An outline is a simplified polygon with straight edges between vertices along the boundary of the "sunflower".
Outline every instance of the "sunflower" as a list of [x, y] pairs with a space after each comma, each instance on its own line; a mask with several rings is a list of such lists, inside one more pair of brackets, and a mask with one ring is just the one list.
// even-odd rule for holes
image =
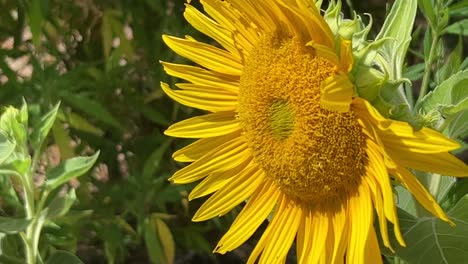
[[200, 42], [191, 37], [180, 38], [164, 35], [163, 40], [175, 52], [200, 66], [193, 66], [161, 62], [167, 74], [188, 81], [176, 84], [177, 90], [162, 82], [162, 88], [167, 95], [179, 103], [210, 112], [175, 124], [165, 131], [166, 135], [183, 138], [197, 138], [195, 142], [175, 152], [173, 156], [176, 161], [192, 163], [178, 171], [169, 179], [175, 183], [182, 184], [202, 180], [190, 193], [189, 200], [213, 194], [196, 213], [192, 221], [202, 221], [223, 215], [242, 203], [246, 203], [228, 231], [220, 240], [214, 251], [222, 254], [235, 249], [245, 242], [267, 218], [271, 219], [250, 257], [247, 263], [283, 263], [295, 240], [298, 263], [382, 263], [376, 232], [373, 226], [375, 213], [378, 220], [383, 244], [391, 249], [388, 222], [393, 225], [394, 235], [400, 245], [405, 246], [400, 230], [392, 188], [392, 180], [400, 181], [427, 210], [444, 221], [451, 221], [423, 186], [408, 169], [427, 171], [445, 175], [462, 176], [468, 174], [467, 166], [448, 152], [460, 147], [458, 143], [429, 128], [425, 128], [415, 131], [408, 123], [383, 117], [370, 103], [358, 95], [353, 80], [353, 58], [351, 41], [334, 34], [321, 15], [314, 0], [275, 0], [267, 1], [245, 0], [200, 0], [207, 16], [188, 3], [184, 15], [192, 26], [219, 44], [213, 45]]

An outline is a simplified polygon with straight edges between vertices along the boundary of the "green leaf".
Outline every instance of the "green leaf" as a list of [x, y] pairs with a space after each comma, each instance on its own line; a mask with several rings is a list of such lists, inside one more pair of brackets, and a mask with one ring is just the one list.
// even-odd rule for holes
[[0, 233], [13, 234], [15, 234], [24, 231], [29, 225], [31, 221], [26, 219], [22, 219], [6, 217], [0, 217]]
[[465, 124], [468, 124], [468, 111], [466, 110], [458, 113], [451, 118], [449, 124], [445, 130], [444, 131], [446, 134], [453, 138], [465, 139], [468, 135], [468, 126]]
[[449, 7], [449, 11], [450, 17], [454, 17], [459, 16], [465, 17], [468, 16], [468, 0], [463, 0], [465, 1], [461, 1], [457, 2], [451, 6]]
[[166, 152], [172, 141], [170, 140], [166, 140], [166, 141], [162, 143], [160, 147], [155, 150], [148, 158], [145, 162], [144, 164], [143, 171], [143, 177], [146, 178], [152, 177], [155, 172], [157, 171], [160, 166], [164, 153]]
[[52, 128], [52, 133], [54, 138], [54, 142], [58, 145], [60, 152], [60, 156], [62, 160], [64, 159], [68, 159], [74, 156], [74, 150], [72, 146], [71, 145], [72, 140], [65, 129], [62, 123], [60, 122], [55, 122]]
[[420, 64], [413, 65], [405, 69], [404, 77], [409, 79], [413, 81], [420, 80], [422, 77], [424, 73], [425, 68], [425, 64], [423, 63], [418, 63]]
[[450, 10], [449, 15], [450, 13], [450, 17], [464, 17], [468, 16], [468, 7], [462, 7], [464, 8], [455, 9], [451, 8], [448, 10]]
[[60, 106], [60, 103], [57, 103], [50, 111], [43, 116], [42, 115], [41, 119], [38, 124], [34, 127], [32, 132], [30, 136], [30, 139], [33, 149], [38, 150], [40, 149], [43, 143], [54, 123], [57, 115], [58, 110]]
[[10, 156], [12, 154], [16, 147], [16, 145], [15, 143], [10, 141], [4, 133], [0, 129], [0, 164], [4, 163]]
[[30, 25], [33, 40], [33, 44], [37, 47], [40, 43], [41, 37], [42, 26], [44, 19], [41, 6], [41, 0], [32, 0], [30, 3], [28, 15], [29, 15], [29, 27]]
[[158, 218], [154, 218], [145, 220], [145, 241], [147, 250], [153, 263], [170, 264], [174, 264], [175, 252], [175, 244], [171, 232], [168, 227], [164, 221]]
[[468, 36], [468, 19], [464, 19], [462, 20], [450, 25], [447, 27], [441, 32], [444, 34], [452, 34]]
[[90, 123], [90, 122], [78, 114], [72, 112], [70, 113], [59, 112], [58, 114], [58, 118], [62, 121], [67, 123], [72, 127], [78, 130], [101, 136], [104, 134], [104, 131]]
[[4, 131], [6, 135], [10, 138], [10, 140], [14, 141], [21, 152], [26, 153], [28, 152], [26, 148], [27, 134], [27, 120], [24, 120], [24, 116], [23, 112], [11, 106], [10, 106], [5, 109], [4, 113], [0, 116], [0, 130]]
[[459, 200], [468, 194], [468, 179], [466, 178], [461, 178], [463, 179], [458, 179], [451, 187], [441, 201], [440, 204], [445, 210], [450, 210], [453, 206], [457, 204]]
[[411, 40], [411, 34], [417, 9], [417, 0], [396, 0], [392, 7], [390, 12], [387, 17], [381, 30], [375, 40], [376, 42], [383, 41], [382, 47], [378, 50], [378, 55], [375, 59], [375, 63], [384, 71], [388, 78], [380, 90], [380, 96], [379, 100], [371, 103], [378, 108], [384, 116], [389, 116], [389, 111], [392, 118], [402, 120], [411, 120], [412, 116], [409, 105], [403, 90], [403, 83], [409, 80], [403, 78], [403, 65], [405, 61], [406, 53]]
[[452, 226], [434, 217], [426, 217], [418, 219], [399, 210], [401, 230], [404, 236], [407, 246], [406, 248], [399, 247], [395, 249], [397, 255], [410, 263], [464, 263], [468, 257], [468, 221], [468, 195], [465, 195], [448, 213], [449, 218], [457, 225]]
[[161, 242], [163, 248], [164, 256], [164, 261], [161, 263], [172, 264], [174, 263], [175, 255], [175, 243], [172, 235], [169, 228], [164, 221], [158, 218], [155, 218], [155, 222], [158, 235], [159, 239]]
[[78, 257], [71, 253], [66, 251], [61, 250], [57, 250], [52, 254], [46, 262], [46, 264], [84, 264]]
[[62, 98], [69, 104], [74, 108], [79, 110], [109, 125], [122, 130], [122, 127], [118, 120], [112, 116], [112, 114], [99, 102], [84, 96], [72, 94], [67, 92], [63, 92]]
[[421, 108], [425, 113], [429, 113], [436, 110], [446, 117], [457, 113], [464, 110], [468, 109], [468, 89], [466, 89], [468, 82], [468, 70], [464, 70], [466, 71], [459, 72], [453, 75], [448, 79], [443, 82], [432, 91], [425, 96], [421, 102]]
[[97, 159], [99, 155], [99, 151], [92, 156], [86, 157], [77, 157], [66, 160], [62, 162], [57, 166], [49, 170], [46, 175], [47, 179], [45, 183], [46, 187], [50, 189], [54, 189], [70, 180], [70, 179], [81, 176], [89, 170], [93, 166]]
[[460, 37], [457, 45], [453, 51], [450, 54], [444, 64], [440, 68], [435, 75], [437, 83], [440, 83], [459, 71], [462, 62], [461, 59], [463, 55], [463, 41], [461, 37]]
[[75, 203], [76, 199], [75, 189], [72, 188], [68, 193], [64, 195], [60, 193], [57, 193], [53, 200], [51, 202], [49, 206], [48, 204], [48, 219], [52, 219], [58, 217], [60, 217], [66, 214], [74, 203]]
[[430, 23], [431, 27], [435, 27], [436, 23], [436, 15], [434, 11], [434, 7], [431, 0], [418, 0], [418, 4], [421, 11], [424, 15], [428, 21]]
[[164, 251], [163, 246], [158, 236], [157, 230], [155, 225], [152, 219], [146, 219], [144, 223], [144, 238], [147, 251], [152, 262], [153, 263], [163, 263], [164, 259]]

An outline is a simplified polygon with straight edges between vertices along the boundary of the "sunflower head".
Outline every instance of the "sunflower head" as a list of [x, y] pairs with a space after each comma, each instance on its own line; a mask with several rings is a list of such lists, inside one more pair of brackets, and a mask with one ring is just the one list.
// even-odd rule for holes
[[298, 262], [306, 263], [382, 263], [373, 222], [375, 212], [378, 217], [383, 244], [391, 248], [386, 222], [394, 224], [394, 234], [400, 244], [404, 245], [394, 204], [391, 180], [397, 180], [410, 190], [428, 211], [445, 220], [449, 219], [406, 167], [452, 175], [465, 175], [467, 166], [447, 152], [459, 147], [457, 143], [426, 127], [416, 132], [408, 123], [385, 118], [369, 101], [369, 97], [380, 98], [381, 90], [391, 78], [382, 69], [371, 64], [370, 54], [375, 54], [376, 46], [363, 41], [369, 29], [358, 17], [345, 21], [340, 18], [340, 3], [332, 2], [322, 18], [321, 1], [303, 0], [225, 0], [201, 0], [206, 15], [188, 4], [184, 16], [190, 24], [219, 44], [215, 46], [199, 42], [190, 37], [182, 38], [163, 36], [165, 43], [178, 54], [194, 61], [199, 67], [162, 62], [166, 73], [188, 81], [176, 84], [176, 90], [163, 83], [162, 87], [166, 94], [180, 103], [210, 112], [175, 124], [164, 131], [168, 136], [199, 139], [174, 153], [174, 160], [192, 163], [174, 174], [170, 179], [177, 184], [202, 180], [188, 196], [192, 199], [213, 194], [194, 216], [196, 222], [223, 215], [247, 200], [243, 209], [216, 248], [215, 252], [224, 253], [237, 248], [251, 236], [264, 220], [272, 216], [269, 224], [249, 259], [250, 264], [260, 258], [260, 263], [282, 263], [295, 239]]

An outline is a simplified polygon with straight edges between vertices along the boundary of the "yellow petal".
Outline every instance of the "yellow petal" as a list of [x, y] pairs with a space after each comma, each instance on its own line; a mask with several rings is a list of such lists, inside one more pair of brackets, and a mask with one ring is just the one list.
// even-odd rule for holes
[[184, 14], [184, 16], [189, 23], [196, 29], [200, 32], [206, 35], [214, 40], [231, 53], [232, 55], [240, 60], [241, 56], [241, 53], [235, 43], [231, 31], [223, 27], [211, 19], [206, 16], [194, 7], [190, 5], [187, 5]]
[[193, 83], [207, 86], [212, 87], [216, 87], [228, 91], [233, 92], [237, 94], [239, 89], [239, 82], [237, 79], [233, 79], [233, 76], [229, 75], [225, 75], [204, 69], [199, 67], [180, 64], [169, 63], [165, 62], [161, 62], [167, 74], [183, 79]]
[[255, 24], [259, 28], [264, 30], [262, 31], [270, 31], [275, 28], [274, 16], [269, 15], [267, 11], [270, 8], [268, 7], [265, 8], [265, 4], [271, 4], [264, 1], [250, 0], [232, 0], [228, 2], [241, 13], [245, 15], [248, 19], [250, 21]]
[[303, 249], [300, 255], [298, 263], [318, 263], [322, 257], [326, 252], [325, 244], [328, 236], [329, 236], [329, 221], [328, 216], [320, 212], [314, 212], [310, 213], [306, 208], [303, 213], [303, 221], [298, 232], [298, 242], [300, 238], [304, 241]]
[[178, 171], [169, 179], [175, 183], [189, 183], [200, 179], [208, 175], [213, 172], [224, 169], [225, 170], [233, 168], [251, 157], [251, 155], [244, 142], [240, 139], [236, 138], [214, 149], [200, 159]]
[[271, 232], [268, 239], [269, 241], [266, 245], [260, 259], [259, 264], [266, 263], [264, 264], [279, 263], [286, 258], [288, 252], [296, 236], [302, 215], [301, 208], [284, 198], [278, 210], [268, 228], [271, 228]]
[[161, 83], [161, 87], [166, 94], [174, 100], [184, 105], [212, 112], [229, 111], [234, 111], [237, 107], [237, 96], [231, 93], [225, 92], [221, 90], [214, 93], [211, 91], [202, 91], [180, 90], [172, 90], [166, 83]]
[[335, 65], [339, 65], [340, 63], [340, 61], [336, 51], [327, 46], [317, 43], [313, 41], [311, 41], [307, 43], [306, 46], [310, 46], [313, 47], [317, 54], [318, 55], [326, 59], [331, 63]]
[[251, 159], [247, 159], [233, 168], [231, 169], [218, 171], [212, 173], [201, 182], [190, 192], [189, 197], [189, 201], [197, 198], [205, 196], [219, 190], [232, 180], [231, 178], [239, 174], [243, 171], [249, 169], [249, 164], [251, 161]]
[[204, 221], [217, 216], [221, 216], [227, 213], [239, 204], [243, 202], [253, 194], [264, 180], [264, 173], [255, 166], [251, 166], [246, 170], [245, 170], [213, 195], [200, 207], [193, 217], [192, 221]]
[[366, 242], [369, 232], [372, 227], [373, 217], [373, 209], [370, 197], [370, 192], [366, 184], [361, 184], [359, 187], [358, 195], [350, 197], [348, 206], [349, 214], [348, 223], [350, 230], [347, 253], [346, 252], [347, 263], [365, 263], [365, 250]]
[[186, 138], [204, 138], [215, 137], [225, 135], [240, 130], [239, 122], [235, 117], [235, 113], [227, 111], [228, 112], [221, 112], [211, 113], [206, 115], [190, 118], [179, 122], [170, 126], [164, 133], [169, 136], [175, 137]]
[[354, 86], [347, 76], [342, 73], [338, 73], [328, 78], [323, 82], [321, 87], [320, 106], [327, 110], [341, 112], [345, 112], [349, 111], [354, 91]]
[[297, 239], [296, 237], [297, 257], [298, 263], [307, 263], [309, 256], [312, 251], [312, 243], [309, 237], [312, 232], [312, 214], [311, 210], [307, 210], [303, 209], [301, 223], [298, 230]]
[[396, 177], [410, 192], [418, 201], [423, 207], [434, 215], [445, 221], [453, 224], [447, 216], [443, 210], [431, 195], [425, 188], [416, 178], [415, 176], [405, 169], [400, 166], [395, 172]]
[[166, 45], [178, 54], [210, 70], [225, 74], [241, 76], [243, 66], [238, 59], [232, 56], [229, 52], [215, 47], [211, 45], [199, 42], [175, 37], [171, 36], [163, 35], [162, 38]]
[[223, 144], [231, 140], [240, 136], [240, 131], [217, 137], [206, 138], [200, 139], [174, 152], [172, 156], [174, 160], [181, 162], [192, 162], [202, 157], [211, 151]]
[[344, 72], [348, 73], [352, 70], [353, 66], [352, 44], [350, 40], [341, 40], [340, 57], [340, 67]]
[[385, 148], [385, 152], [395, 161], [405, 166], [419, 170], [433, 172], [445, 175], [458, 176], [468, 176], [468, 166], [454, 156], [447, 152], [458, 148], [459, 144], [455, 141], [448, 138], [436, 131], [428, 128], [423, 128], [416, 132], [408, 123], [404, 122], [387, 119], [381, 116], [379, 112], [366, 101], [360, 98], [355, 98], [353, 105], [353, 109], [360, 117], [372, 123], [377, 129], [378, 135]]
[[366, 248], [365, 262], [362, 263], [365, 263], [379, 264], [383, 263], [378, 242], [375, 231], [373, 227], [371, 227], [368, 238], [367, 237]]
[[280, 192], [274, 184], [270, 181], [266, 181], [258, 188], [239, 214], [230, 228], [219, 242], [215, 250], [215, 252], [223, 254], [238, 247], [253, 235], [253, 234], [269, 215], [278, 201], [280, 194]]
[[212, 17], [215, 21], [222, 25], [231, 31], [233, 36], [235, 40], [235, 43], [239, 45], [240, 49], [245, 52], [248, 52], [256, 42], [258, 38], [257, 32], [251, 25], [249, 20], [241, 13], [237, 10], [231, 7], [229, 3], [213, 0], [202, 0], [201, 2], [204, 8], [208, 15]]
[[335, 40], [334, 42], [335, 37], [329, 26], [325, 20], [324, 20], [316, 6], [312, 1], [304, 0], [296, 0], [295, 2], [298, 6], [298, 7], [302, 12], [306, 13], [307, 20], [304, 22], [309, 33], [310, 38], [316, 42], [329, 47], [329, 48], [334, 49], [335, 45]]
[[349, 238], [349, 229], [347, 221], [347, 214], [345, 208], [341, 207], [338, 211], [334, 212], [330, 220], [333, 228], [334, 243], [331, 263], [336, 264], [342, 264], [344, 261], [348, 238]]
[[413, 153], [405, 151], [401, 151], [393, 149], [386, 150], [394, 161], [404, 166], [422, 171], [427, 171], [449, 176], [466, 177], [468, 176], [468, 166], [464, 162], [460, 160], [456, 157], [449, 153], [433, 153], [429, 154]]

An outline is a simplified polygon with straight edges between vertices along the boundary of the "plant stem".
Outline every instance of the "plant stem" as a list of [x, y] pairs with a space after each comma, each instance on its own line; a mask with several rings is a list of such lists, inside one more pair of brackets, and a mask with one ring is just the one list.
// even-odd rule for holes
[[[419, 104], [423, 98], [427, 93], [427, 92], [429, 85], [433, 63], [436, 56], [437, 46], [439, 39], [439, 33], [434, 30], [432, 30], [432, 36], [433, 34], [432, 41], [429, 56], [425, 66], [425, 71], [422, 82], [421, 87], [416, 105], [419, 106]], [[418, 108], [417, 106], [415, 109]]]
[[34, 245], [34, 238], [35, 228], [37, 220], [35, 216], [34, 193], [34, 189], [31, 185], [33, 184], [31, 178], [29, 178], [29, 175], [26, 175], [24, 181], [24, 185], [25, 207], [27, 219], [33, 220], [29, 225], [26, 230], [25, 236], [23, 236], [23, 239], [25, 247], [26, 262], [29, 264], [35, 264], [36, 262], [37, 250]]

